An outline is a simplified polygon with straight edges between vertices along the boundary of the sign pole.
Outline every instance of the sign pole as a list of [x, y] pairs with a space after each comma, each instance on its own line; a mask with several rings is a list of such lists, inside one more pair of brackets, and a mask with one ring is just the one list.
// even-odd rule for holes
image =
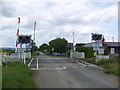
[[[102, 47], [102, 42], [100, 42], [102, 40], [102, 34], [92, 33], [92, 40], [94, 40], [95, 42], [93, 46], [95, 51], [95, 50], [96, 56], [95, 58], [97, 59], [95, 61], [98, 62], [98, 56], [97, 55], [100, 55], [100, 50], [99, 47]], [[101, 43], [101, 45], [98, 44]], [[97, 49], [98, 49], [98, 50]], [[99, 52], [98, 51], [99, 51]], [[98, 53], [97, 52], [98, 52]]]
[[[97, 57], [99, 54], [98, 53], [99, 49], [97, 50], [96, 50], [96, 64], [98, 61], [98, 57]], [[99, 41], [96, 41], [96, 45], [98, 45]], [[98, 49], [100, 46], [97, 46]]]
[[97, 56], [97, 54], [98, 56], [97, 51], [95, 51], [96, 53], [96, 62], [98, 62], [98, 60]]

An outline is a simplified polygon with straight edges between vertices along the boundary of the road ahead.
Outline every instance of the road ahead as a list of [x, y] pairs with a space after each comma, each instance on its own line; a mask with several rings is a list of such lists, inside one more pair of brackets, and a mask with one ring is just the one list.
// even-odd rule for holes
[[37, 88], [116, 88], [118, 87], [117, 82], [117, 78], [115, 78], [104, 73], [104, 69], [89, 64], [89, 65], [82, 63], [78, 62], [78, 61], [67, 58], [56, 58], [45, 56], [46, 55], [42, 55], [40, 56], [39, 56], [31, 62], [30, 67], [32, 71], [33, 69], [33, 78], [36, 84]]

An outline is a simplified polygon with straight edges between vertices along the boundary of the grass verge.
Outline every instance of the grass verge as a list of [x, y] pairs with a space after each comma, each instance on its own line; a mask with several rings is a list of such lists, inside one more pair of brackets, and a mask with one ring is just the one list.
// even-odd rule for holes
[[31, 73], [32, 74], [30, 70], [27, 66], [20, 62], [15, 62], [13, 63], [5, 63], [2, 68], [2, 88], [35, 88], [35, 85], [32, 79]]
[[33, 53], [31, 56], [31, 58], [36, 58], [37, 55], [38, 57], [38, 54]]
[[104, 59], [102, 59], [95, 64], [102, 66], [104, 69], [105, 67], [105, 72], [109, 74], [113, 74], [119, 76], [120, 76], [120, 70], [118, 69], [119, 67], [118, 68], [119, 58], [115, 57], [117, 58]]
[[85, 61], [86, 62], [98, 65], [104, 68], [105, 69], [105, 73], [109, 74], [113, 74], [117, 76], [120, 76], [120, 64], [119, 66], [120, 60], [120, 56], [118, 57], [116, 57], [108, 59], [102, 59], [97, 62], [96, 64], [95, 59], [96, 58], [87, 58], [79, 59]]
[[79, 60], [82, 60], [89, 63], [95, 64], [95, 58], [83, 58]]

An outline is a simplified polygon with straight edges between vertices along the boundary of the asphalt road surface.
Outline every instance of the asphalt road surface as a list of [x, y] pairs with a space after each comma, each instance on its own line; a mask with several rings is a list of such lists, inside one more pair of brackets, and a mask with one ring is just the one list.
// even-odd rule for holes
[[44, 55], [40, 55], [35, 59], [31, 60], [29, 66], [33, 72], [33, 78], [35, 82], [37, 88], [118, 88], [118, 82], [116, 77], [109, 75], [108, 75], [104, 73], [104, 69], [96, 66], [94, 65], [78, 62], [77, 60], [73, 60], [68, 58], [59, 58], [49, 57]]

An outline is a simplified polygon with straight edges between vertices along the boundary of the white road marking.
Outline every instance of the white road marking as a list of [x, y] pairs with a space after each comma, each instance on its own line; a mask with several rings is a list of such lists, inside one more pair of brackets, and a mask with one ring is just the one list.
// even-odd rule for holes
[[63, 70], [68, 68], [64, 67], [61, 67], [63, 68], [38, 68], [40, 69], [35, 68], [31, 68], [31, 70]]
[[90, 64], [89, 66], [95, 67], [99, 67], [96, 65]]
[[82, 63], [78, 62], [78, 64], [83, 65], [80, 67], [85, 67], [88, 66]]
[[101, 69], [105, 69], [101, 67], [99, 67], [96, 65], [89, 63], [88, 63], [84, 61], [83, 62], [89, 66], [94, 67]]
[[75, 67], [79, 67], [77, 66], [72, 66]]
[[[64, 66], [57, 68], [29, 68], [32, 70], [63, 70], [68, 68]], [[37, 60], [38, 60], [38, 59], [37, 58]]]
[[32, 70], [37, 70], [37, 68], [29, 68]]
[[64, 65], [63, 68], [63, 69], [67, 69]]
[[37, 70], [38, 68], [38, 57], [37, 59]]
[[30, 66], [33, 60], [33, 57], [28, 65], [28, 68]]

